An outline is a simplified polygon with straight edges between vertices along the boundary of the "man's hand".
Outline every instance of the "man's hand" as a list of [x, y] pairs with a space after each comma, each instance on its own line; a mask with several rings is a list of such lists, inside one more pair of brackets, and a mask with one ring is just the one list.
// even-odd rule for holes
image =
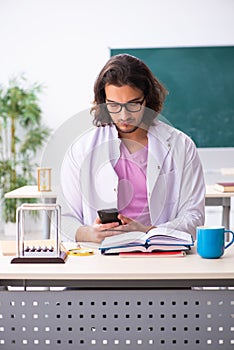
[[118, 232], [122, 231], [122, 233], [126, 232], [137, 231], [143, 232], [147, 232], [151, 229], [156, 227], [154, 226], [148, 226], [141, 224], [141, 223], [131, 219], [121, 214], [119, 214], [118, 217], [121, 220], [122, 224], [117, 229], [115, 228], [114, 230], [118, 230]]
[[98, 217], [91, 226], [80, 226], [76, 233], [76, 241], [82, 241], [100, 243], [102, 242], [104, 238], [111, 236], [116, 235], [123, 233], [122, 231], [118, 231], [118, 228], [123, 225], [121, 225], [117, 222], [108, 223], [106, 224], [102, 224], [99, 217]]
[[100, 243], [107, 237], [124, 233], [134, 231], [148, 232], [151, 228], [154, 228], [154, 226], [146, 226], [119, 213], [118, 218], [121, 220], [122, 224], [121, 226], [118, 222], [106, 223], [108, 224], [102, 224], [99, 217], [95, 220], [93, 226], [82, 226], [77, 230], [76, 237], [76, 241], [87, 241], [91, 242]]
[[99, 243], [103, 241], [104, 238], [122, 233], [123, 232], [119, 232], [118, 229], [121, 225], [117, 222], [102, 224], [100, 219], [98, 216], [95, 221], [93, 225], [92, 227], [91, 225], [92, 234], [95, 242]]

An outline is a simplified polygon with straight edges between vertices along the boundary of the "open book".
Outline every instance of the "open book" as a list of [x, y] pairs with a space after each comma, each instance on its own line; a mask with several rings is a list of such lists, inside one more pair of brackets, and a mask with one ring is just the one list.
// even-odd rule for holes
[[111, 236], [104, 239], [99, 248], [102, 254], [117, 254], [121, 252], [125, 252], [140, 251], [144, 252], [161, 251], [166, 251], [189, 250], [194, 244], [193, 237], [188, 233], [176, 230], [167, 229], [161, 228], [156, 228], [151, 230], [147, 233], [135, 231], [133, 232], [128, 232], [117, 235]]

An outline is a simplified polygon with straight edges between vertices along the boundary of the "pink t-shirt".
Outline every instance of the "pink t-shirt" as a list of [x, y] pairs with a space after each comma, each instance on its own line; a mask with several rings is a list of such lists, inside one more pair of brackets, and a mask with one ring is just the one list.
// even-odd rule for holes
[[148, 152], [148, 148], [144, 147], [134, 153], [130, 153], [122, 141], [120, 148], [121, 155], [118, 161], [115, 166], [115, 170], [117, 174], [119, 179], [118, 188], [118, 206], [119, 212], [128, 217], [140, 222], [145, 225], [151, 225], [147, 196], [146, 180], [147, 158]]

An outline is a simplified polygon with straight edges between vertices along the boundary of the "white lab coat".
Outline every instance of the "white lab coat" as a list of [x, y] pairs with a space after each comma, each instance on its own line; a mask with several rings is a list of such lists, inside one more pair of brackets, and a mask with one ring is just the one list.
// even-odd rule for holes
[[[205, 187], [201, 163], [195, 146], [192, 140], [182, 132], [160, 121], [155, 121], [148, 131], [147, 187], [148, 200], [151, 222], [153, 226], [173, 228], [195, 234], [197, 226], [204, 224], [205, 192]], [[67, 231], [72, 229], [73, 233], [66, 232], [70, 237], [80, 225], [92, 225], [97, 215], [97, 209], [117, 207], [117, 198], [118, 178], [114, 170], [114, 166], [120, 157], [120, 141], [116, 128], [112, 126], [91, 128], [72, 144], [65, 156], [61, 170], [61, 184], [64, 197], [72, 212], [66, 216], [73, 217], [73, 225], [67, 225]]]

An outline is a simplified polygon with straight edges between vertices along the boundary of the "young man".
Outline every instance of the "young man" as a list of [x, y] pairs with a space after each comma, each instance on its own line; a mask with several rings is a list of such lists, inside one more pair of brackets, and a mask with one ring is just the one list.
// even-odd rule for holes
[[[92, 109], [95, 127], [84, 134], [71, 146], [66, 155], [62, 166], [61, 177], [62, 190], [66, 201], [77, 221], [77, 229], [74, 233], [76, 241], [87, 241], [100, 242], [106, 237], [112, 235], [130, 231], [140, 231], [147, 232], [153, 228], [165, 227], [188, 232], [195, 236], [196, 227], [204, 224], [204, 212], [205, 186], [201, 164], [194, 144], [190, 138], [180, 131], [158, 120], [158, 115], [162, 109], [166, 94], [166, 90], [142, 61], [135, 57], [125, 54], [112, 57], [102, 69], [95, 83], [94, 90], [94, 105]], [[115, 222], [102, 224], [97, 214], [97, 209], [110, 208], [117, 207], [122, 226]]]

